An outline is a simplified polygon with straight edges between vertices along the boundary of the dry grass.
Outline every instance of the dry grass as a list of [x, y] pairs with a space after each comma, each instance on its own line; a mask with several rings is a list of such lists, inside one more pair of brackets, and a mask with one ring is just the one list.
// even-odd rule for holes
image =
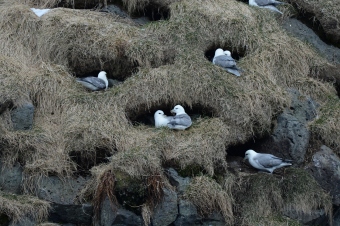
[[231, 191], [231, 184], [234, 182], [228, 178], [227, 182], [223, 187], [211, 178], [204, 176], [194, 177], [185, 193], [185, 197], [191, 201], [198, 209], [203, 216], [207, 216], [215, 212], [221, 212], [224, 218], [226, 225], [232, 225], [234, 221], [233, 206], [234, 202]]
[[325, 193], [318, 183], [305, 171], [301, 169], [286, 169], [287, 176], [284, 178], [283, 185], [282, 195], [285, 201], [284, 206], [284, 211], [294, 210], [298, 213], [311, 214], [313, 210], [324, 209], [325, 213], [329, 218], [330, 222], [332, 221], [332, 201], [330, 195]]
[[[9, 163], [20, 161], [24, 166], [26, 192], [32, 192], [35, 182], [43, 175], [53, 174], [63, 177], [72, 175], [76, 169], [76, 163], [71, 161], [70, 153], [77, 153], [83, 158], [96, 158], [97, 151], [104, 150], [113, 156], [109, 163], [92, 168], [92, 180], [85, 192], [91, 198], [96, 197], [99, 201], [104, 188], [99, 186], [106, 172], [121, 172], [136, 180], [150, 179], [154, 191], [161, 191], [159, 181], [166, 183], [162, 174], [164, 165], [175, 164], [181, 169], [198, 164], [209, 177], [215, 175], [218, 170], [226, 171], [226, 148], [233, 144], [243, 143], [255, 136], [260, 137], [271, 132], [272, 121], [291, 102], [286, 88], [294, 88], [304, 95], [309, 95], [320, 104], [320, 119], [312, 123], [311, 127], [329, 144], [338, 145], [339, 101], [332, 85], [309, 76], [311, 69], [328, 63], [304, 43], [287, 35], [281, 28], [274, 16], [268, 10], [259, 10], [237, 1], [216, 0], [212, 1], [190, 0], [186, 1], [159, 1], [162, 6], [170, 5], [171, 15], [169, 20], [150, 23], [141, 28], [133, 25], [130, 20], [123, 20], [103, 13], [81, 10], [55, 9], [40, 18], [36, 17], [26, 4], [55, 4], [47, 1], [32, 1], [24, 4], [0, 5], [0, 87], [0, 102], [11, 99], [16, 106], [30, 99], [35, 104], [34, 127], [29, 131], [12, 131], [10, 113], [6, 110], [0, 117], [1, 161]], [[129, 119], [179, 103], [188, 109], [198, 105], [211, 110], [213, 116], [194, 120], [192, 127], [185, 131], [173, 131], [166, 129], [156, 129], [147, 125], [133, 125]], [[192, 188], [191, 198], [204, 210], [221, 210], [227, 223], [233, 221], [233, 200], [227, 189], [203, 175], [195, 179]], [[246, 55], [237, 63], [245, 71], [241, 77], [234, 77], [214, 65], [205, 58], [205, 51], [216, 47], [226, 47]], [[125, 80], [123, 84], [103, 92], [89, 92], [75, 82], [74, 74], [80, 75], [95, 70], [106, 70], [110, 78], [119, 78]], [[254, 194], [254, 203], [277, 202], [268, 210], [259, 208], [264, 214], [272, 215], [282, 204], [282, 198], [273, 191], [271, 199], [267, 199], [258, 194]], [[131, 11], [141, 7], [146, 1], [126, 1]], [[206, 196], [200, 197], [201, 181], [206, 183]], [[245, 212], [244, 222], [252, 218], [251, 212]], [[208, 198], [214, 198], [216, 202], [203, 203]], [[151, 212], [144, 209], [145, 217]], [[161, 197], [160, 193], [155, 192], [155, 197]], [[154, 177], [160, 174], [162, 179]], [[222, 204], [219, 199], [227, 201]]]
[[310, 214], [315, 210], [322, 209], [331, 218], [332, 205], [331, 198], [317, 183], [309, 174], [302, 169], [289, 168], [285, 170], [284, 176], [277, 176], [265, 173], [258, 173], [254, 175], [250, 175], [243, 177], [238, 183], [239, 186], [234, 186], [233, 194], [236, 194], [236, 213], [241, 217], [237, 219], [238, 225], [254, 225], [254, 222], [267, 225], [287, 225], [288, 223], [293, 225], [297, 222], [290, 222], [281, 218], [282, 215], [290, 211], [294, 211], [300, 214]]
[[26, 216], [31, 218], [37, 222], [40, 222], [47, 219], [48, 211], [50, 207], [49, 202], [43, 200], [39, 200], [38, 198], [31, 196], [21, 195], [17, 195], [0, 192], [0, 212], [6, 214], [9, 218], [15, 222]]

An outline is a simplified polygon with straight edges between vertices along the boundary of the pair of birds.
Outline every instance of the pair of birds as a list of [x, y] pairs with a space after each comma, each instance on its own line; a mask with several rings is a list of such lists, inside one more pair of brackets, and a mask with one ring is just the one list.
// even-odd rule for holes
[[276, 8], [277, 5], [286, 4], [286, 3], [274, 0], [249, 0], [249, 5], [258, 7], [263, 8], [264, 8], [277, 12], [281, 14], [284, 14], [281, 11]]
[[277, 157], [273, 155], [269, 154], [258, 153], [253, 150], [248, 150], [245, 152], [245, 156], [244, 160], [248, 159], [249, 162], [254, 168], [271, 173], [276, 169], [286, 166], [288, 166], [292, 165], [292, 160], [289, 160]]
[[171, 113], [175, 113], [177, 115], [173, 116], [166, 116], [162, 110], [157, 110], [154, 114], [155, 126], [156, 128], [163, 127], [167, 127], [171, 129], [180, 130], [184, 130], [192, 125], [192, 121], [189, 115], [185, 112], [184, 108], [180, 105], [176, 105], [171, 111]]
[[236, 66], [236, 61], [232, 58], [231, 53], [229, 50], [223, 51], [223, 49], [219, 48], [215, 50], [215, 54], [212, 63], [213, 61], [213, 64], [221, 67], [228, 72], [237, 76], [240, 76], [240, 73], [241, 69]]

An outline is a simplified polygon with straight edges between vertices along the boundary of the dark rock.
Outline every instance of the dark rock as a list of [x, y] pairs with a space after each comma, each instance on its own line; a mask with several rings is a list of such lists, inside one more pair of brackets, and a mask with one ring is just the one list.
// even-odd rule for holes
[[113, 87], [118, 85], [122, 83], [121, 81], [113, 79], [108, 79], [108, 87]]
[[338, 208], [335, 212], [333, 218], [333, 226], [340, 226], [340, 207], [338, 207]]
[[281, 149], [275, 151], [281, 153], [281, 157], [293, 160], [295, 163], [299, 164], [303, 162], [305, 153], [308, 146], [309, 139], [310, 135], [308, 130], [306, 127], [305, 123], [300, 122], [297, 118], [292, 115], [284, 113], [278, 117], [277, 122], [277, 126], [272, 136], [273, 142], [277, 144], [275, 146]]
[[190, 178], [188, 177], [182, 178], [184, 177], [179, 176], [177, 171], [176, 170], [172, 168], [168, 168], [166, 171], [166, 174], [169, 179], [171, 185], [176, 187], [179, 194], [183, 194], [185, 191], [190, 182]]
[[[340, 47], [340, 28], [339, 21], [336, 17], [339, 15], [335, 13], [330, 17], [330, 10], [323, 6], [323, 1], [318, 1], [298, 0], [293, 1], [293, 6], [297, 6], [299, 8], [302, 15], [304, 20], [312, 20], [307, 22], [319, 25], [317, 28], [321, 36], [323, 36], [329, 42], [338, 47]], [[303, 17], [308, 17], [305, 19]]]
[[37, 223], [28, 217], [23, 217], [23, 218], [16, 222], [11, 221], [9, 224], [9, 226], [36, 226], [37, 224]]
[[278, 116], [277, 120], [277, 124], [271, 137], [263, 142], [263, 143], [257, 152], [263, 152], [273, 154], [280, 157], [293, 160], [293, 164], [299, 164], [303, 163], [306, 151], [308, 147], [310, 137], [310, 133], [307, 127], [307, 122], [313, 120], [317, 115], [316, 109], [318, 106], [318, 104], [308, 97], [300, 95], [299, 91], [292, 89], [287, 90], [291, 93], [292, 99], [290, 107], [284, 110], [284, 112]]
[[165, 188], [163, 189], [164, 193], [164, 196], [162, 202], [157, 205], [154, 210], [154, 214], [152, 217], [151, 221], [153, 226], [163, 226], [168, 225], [172, 223], [176, 220], [178, 214], [177, 197], [177, 193], [173, 191]]
[[141, 218], [132, 212], [121, 208], [118, 208], [115, 212], [112, 208], [108, 198], [106, 196], [103, 203], [102, 202], [100, 217], [98, 225], [103, 226], [124, 226], [122, 225], [131, 226], [142, 226], [143, 222]]
[[124, 18], [128, 18], [130, 17], [129, 14], [116, 5], [108, 4], [106, 10], [110, 13], [116, 15], [117, 15]]
[[325, 191], [329, 192], [332, 197], [333, 205], [340, 205], [340, 160], [332, 150], [327, 147], [323, 145], [320, 151], [314, 154], [312, 158], [312, 162], [306, 167], [307, 171], [312, 175]]
[[328, 61], [340, 64], [340, 49], [335, 47], [331, 45], [329, 45], [322, 41], [319, 37], [314, 31], [298, 20], [293, 18], [288, 18], [290, 19], [285, 20], [283, 26], [285, 29], [298, 38], [303, 41], [306, 41], [313, 45]]
[[1, 171], [0, 176], [0, 187], [2, 191], [18, 194], [22, 193], [21, 192], [22, 172], [23, 172], [22, 168], [19, 163], [15, 164], [12, 168], [7, 168], [3, 169], [0, 161], [0, 167]]
[[13, 124], [13, 128], [16, 130], [27, 130], [31, 129], [33, 125], [34, 107], [32, 103], [27, 102], [21, 106], [16, 108], [11, 111], [11, 119]]
[[41, 199], [60, 204], [67, 205], [71, 205], [75, 203], [77, 196], [80, 191], [85, 185], [87, 180], [82, 177], [75, 178], [77, 179], [71, 178], [65, 179], [64, 181], [60, 180], [57, 176], [52, 176], [50, 177], [46, 177], [42, 178], [38, 185], [37, 196]]
[[3, 103], [0, 103], [0, 115], [5, 111], [8, 109], [13, 107], [13, 101], [11, 100], [7, 100]]
[[186, 200], [179, 200], [179, 212], [178, 217], [174, 223], [175, 226], [197, 225], [200, 225], [200, 218], [198, 214], [197, 209], [190, 201]]
[[92, 225], [93, 207], [93, 206], [89, 204], [75, 205], [64, 205], [53, 203], [52, 202], [51, 207], [52, 207], [49, 213], [48, 220], [53, 222], [60, 223], [70, 223], [77, 224]]
[[299, 220], [297, 221], [304, 223], [302, 224], [307, 224], [325, 215], [325, 211], [322, 209], [318, 210], [314, 210], [310, 213], [304, 213], [300, 211], [296, 211], [295, 209], [286, 209], [288, 210], [284, 210], [283, 213], [286, 217], [287, 216], [292, 219]]
[[214, 212], [207, 217], [203, 219], [202, 223], [204, 223], [201, 225], [206, 226], [225, 226], [226, 224], [223, 217], [220, 213]]

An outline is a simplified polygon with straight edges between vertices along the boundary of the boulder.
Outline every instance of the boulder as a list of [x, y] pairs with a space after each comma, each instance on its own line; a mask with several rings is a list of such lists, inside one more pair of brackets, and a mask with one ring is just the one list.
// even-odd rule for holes
[[11, 118], [13, 125], [14, 130], [27, 130], [32, 129], [33, 123], [34, 109], [35, 109], [32, 103], [28, 102], [26, 102], [21, 106], [14, 108], [11, 112]]
[[284, 215], [289, 217], [289, 218], [297, 220], [302, 223], [304, 224], [308, 224], [320, 218], [322, 218], [323, 219], [325, 215], [325, 211], [322, 209], [318, 210], [314, 210], [310, 213], [304, 213], [300, 211], [298, 211], [294, 209], [290, 209], [288, 210], [284, 210], [283, 213]]
[[198, 214], [197, 209], [190, 201], [186, 200], [179, 200], [179, 208], [178, 206], [179, 212], [178, 217], [174, 223], [175, 226], [194, 225], [199, 225], [200, 222], [200, 218]]
[[132, 212], [124, 209], [122, 208], [118, 208], [115, 212], [112, 208], [108, 198], [106, 197], [103, 202], [101, 206], [101, 210], [99, 222], [97, 222], [97, 225], [104, 226], [124, 226], [122, 225], [131, 226], [142, 226], [143, 222], [140, 216], [138, 216]]
[[64, 181], [60, 180], [57, 176], [52, 176], [50, 177], [45, 177], [40, 180], [38, 184], [37, 195], [39, 198], [45, 200], [59, 204], [68, 205], [74, 205], [79, 192], [84, 188], [87, 181], [88, 180], [82, 177], [65, 179]]
[[183, 194], [185, 191], [190, 182], [190, 178], [188, 177], [182, 178], [184, 177], [179, 176], [177, 171], [176, 170], [172, 168], [168, 168], [166, 171], [166, 174], [169, 180], [171, 185], [175, 187], [176, 187], [177, 191], [179, 194]]
[[2, 166], [1, 161], [0, 164], [0, 170], [1, 168], [0, 177], [0, 190], [7, 192], [16, 194], [20, 194], [21, 192], [22, 172], [23, 172], [22, 168], [19, 163], [17, 163], [11, 168], [7, 168], [3, 169]]
[[319, 105], [309, 97], [303, 96], [295, 89], [290, 89], [288, 90], [291, 94], [292, 98], [290, 107], [285, 109], [283, 113], [278, 116], [277, 120], [277, 124], [271, 137], [264, 141], [259, 148], [254, 151], [260, 152], [269, 153], [282, 158], [294, 160], [293, 161], [294, 164], [299, 164], [303, 163], [306, 151], [308, 147], [310, 137], [310, 133], [307, 127], [307, 123], [312, 120], [318, 115], [316, 109]]
[[178, 213], [177, 198], [177, 193], [171, 190], [164, 188], [163, 190], [164, 192], [164, 196], [162, 202], [157, 205], [154, 210], [154, 213], [151, 220], [153, 226], [164, 226], [169, 225], [175, 221], [177, 217]]
[[77, 197], [80, 191], [85, 185], [87, 180], [83, 177], [73, 178], [68, 178], [62, 181], [57, 176], [52, 176], [50, 177], [45, 177], [40, 180], [37, 187], [37, 196], [41, 199], [45, 200], [50, 201], [52, 207], [49, 213], [49, 220], [57, 223], [61, 222], [66, 223], [80, 224], [91, 225], [92, 223], [93, 210], [93, 206], [89, 204], [76, 204]]
[[340, 226], [340, 208], [338, 207], [334, 214], [333, 219], [333, 226]]
[[28, 217], [24, 217], [18, 221], [14, 222], [15, 221], [11, 221], [9, 224], [9, 226], [36, 226], [37, 224], [37, 223]]
[[71, 223], [79, 225], [83, 224], [84, 225], [92, 225], [93, 207], [93, 206], [89, 204], [75, 205], [65, 205], [53, 203], [52, 202], [51, 207], [52, 207], [49, 213], [48, 220], [52, 222], [61, 223]]
[[340, 205], [340, 170], [339, 172], [340, 166], [340, 159], [332, 150], [327, 147], [323, 145], [318, 152], [315, 153], [312, 158], [312, 162], [305, 168], [315, 179], [325, 191], [329, 192], [332, 197], [333, 205]]

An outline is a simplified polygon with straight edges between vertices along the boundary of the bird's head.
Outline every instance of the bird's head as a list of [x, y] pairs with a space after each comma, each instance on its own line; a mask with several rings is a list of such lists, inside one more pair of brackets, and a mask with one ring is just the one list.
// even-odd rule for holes
[[244, 160], [248, 159], [255, 154], [257, 153], [255, 151], [250, 149], [251, 150], [247, 150], [245, 153], [245, 157]]
[[156, 118], [162, 116], [164, 116], [164, 112], [161, 110], [157, 110], [154, 114], [155, 119]]
[[171, 111], [171, 113], [175, 113], [177, 116], [177, 114], [181, 114], [185, 113], [185, 112], [184, 108], [180, 105], [176, 105]]
[[106, 87], [107, 90], [108, 87], [108, 80], [106, 74], [108, 74], [104, 71], [102, 71], [98, 74], [98, 78], [102, 79], [105, 83]]
[[231, 52], [227, 50], [223, 52], [225, 53], [224, 54], [228, 56], [231, 56]]
[[224, 53], [223, 49], [219, 48], [217, 49], [216, 49], [215, 53], [215, 57], [219, 56], [224, 55]]

